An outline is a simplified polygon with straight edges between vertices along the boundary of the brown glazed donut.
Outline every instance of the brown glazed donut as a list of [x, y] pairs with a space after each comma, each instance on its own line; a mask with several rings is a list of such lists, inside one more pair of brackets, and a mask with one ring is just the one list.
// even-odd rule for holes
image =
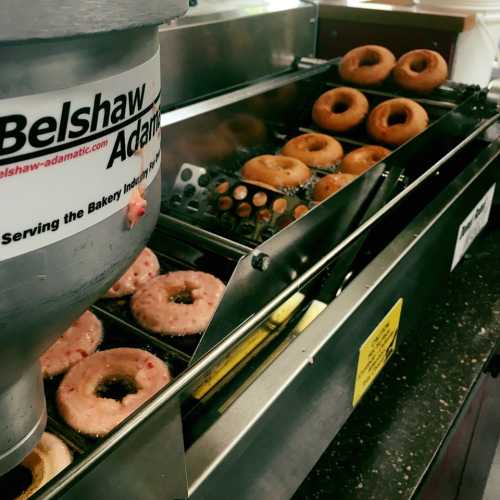
[[306, 133], [289, 140], [282, 149], [282, 154], [299, 160], [311, 167], [328, 167], [333, 166], [343, 157], [343, 150], [342, 146], [337, 140], [330, 136], [324, 134], [314, 133]]
[[368, 133], [376, 140], [388, 144], [398, 146], [420, 133], [428, 126], [428, 115], [424, 108], [414, 101], [406, 98], [395, 98], [383, 102], [376, 107], [370, 114], [368, 121]]
[[392, 52], [382, 46], [374, 45], [367, 45], [353, 49], [343, 56], [339, 70], [342, 79], [361, 86], [371, 86], [381, 84], [390, 74], [396, 62], [395, 57]]
[[354, 175], [343, 173], [333, 173], [327, 175], [323, 177], [318, 181], [314, 187], [313, 194], [313, 200], [317, 202], [322, 201], [327, 198], [341, 189], [346, 185], [354, 180], [357, 177]]
[[242, 177], [250, 181], [254, 181], [278, 188], [291, 188], [301, 186], [310, 178], [311, 174], [309, 169], [304, 163], [297, 159], [285, 156], [273, 155], [261, 155], [250, 160], [245, 163], [241, 171]]
[[[73, 458], [71, 452], [65, 442], [56, 436], [48, 432], [44, 432], [40, 440], [36, 446], [20, 465], [29, 470], [32, 477], [31, 483], [20, 495], [16, 496], [16, 500], [26, 500], [32, 496], [48, 482], [65, 468], [71, 464]], [[3, 495], [6, 492], [2, 491], [2, 497], [5, 498]], [[12, 498], [8, 493], [7, 498]]]
[[394, 78], [398, 85], [405, 89], [420, 93], [428, 93], [445, 82], [448, 76], [448, 67], [446, 61], [438, 52], [424, 49], [420, 49], [411, 51], [403, 55], [398, 61], [393, 71]]
[[371, 145], [367, 145], [354, 150], [345, 156], [340, 166], [340, 172], [356, 175], [360, 175], [382, 160], [384, 158], [391, 153], [391, 151], [381, 146]]
[[335, 89], [327, 91], [319, 97], [313, 105], [312, 118], [315, 123], [324, 129], [335, 132], [344, 132], [356, 126], [362, 122], [368, 113], [369, 107], [368, 101], [362, 93], [355, 89], [347, 87], [340, 87]]

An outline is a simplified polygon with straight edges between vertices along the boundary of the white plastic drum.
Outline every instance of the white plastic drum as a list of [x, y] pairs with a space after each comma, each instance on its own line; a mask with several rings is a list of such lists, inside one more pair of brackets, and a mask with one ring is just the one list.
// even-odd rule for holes
[[453, 61], [451, 79], [459, 82], [487, 86], [491, 78], [493, 70], [500, 68], [500, 52], [499, 48], [500, 36], [500, 1], [496, 0], [416, 0], [416, 3], [441, 9], [474, 12], [476, 16], [476, 22], [473, 28], [463, 32], [459, 35]]

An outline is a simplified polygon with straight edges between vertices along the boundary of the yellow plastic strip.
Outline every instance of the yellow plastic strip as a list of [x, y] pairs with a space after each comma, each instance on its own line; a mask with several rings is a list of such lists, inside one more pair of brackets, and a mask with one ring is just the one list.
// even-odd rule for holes
[[222, 363], [215, 367], [207, 378], [193, 393], [193, 397], [198, 400], [202, 398], [233, 369], [257, 348], [280, 324], [284, 323], [297, 308], [304, 299], [304, 295], [300, 293], [296, 293], [276, 310], [265, 324], [252, 333], [250, 337], [237, 347]]

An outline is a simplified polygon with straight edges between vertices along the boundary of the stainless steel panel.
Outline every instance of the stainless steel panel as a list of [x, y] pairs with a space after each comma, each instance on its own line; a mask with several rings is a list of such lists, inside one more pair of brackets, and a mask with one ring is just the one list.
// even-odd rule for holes
[[366, 338], [399, 298], [403, 297], [404, 301], [399, 338], [407, 334], [418, 318], [421, 308], [438, 290], [450, 269], [459, 225], [486, 192], [498, 179], [500, 144], [498, 140], [485, 150], [444, 190], [405, 229], [329, 306], [310, 327], [299, 335], [222, 415], [217, 421], [187, 452], [187, 467], [191, 499], [285, 499], [290, 497], [343, 424], [352, 411], [352, 401], [358, 350]]
[[[237, 1], [223, 2], [221, 6], [212, 4], [193, 8], [189, 16], [172, 25], [161, 27], [160, 32], [163, 95], [162, 106], [172, 106], [264, 77], [268, 77], [289, 69], [296, 58], [314, 55], [316, 34], [316, 7], [297, 0], [284, 0], [280, 2], [260, 1], [242, 3]], [[201, 15], [197, 15], [197, 10], [203, 9]]]
[[[321, 260], [329, 250], [339, 243], [345, 235], [351, 223], [359, 214], [367, 198], [374, 189], [384, 170], [385, 164], [380, 164], [359, 177], [334, 196], [313, 208], [309, 213], [294, 222], [265, 242], [260, 245], [250, 254], [240, 260], [226, 288], [225, 294], [207, 330], [200, 341], [192, 360], [193, 363], [242, 323], [257, 313], [289, 285]], [[269, 264], [264, 271], [259, 272], [254, 265], [254, 258], [260, 255], [266, 256]], [[302, 238], [305, 233], [308, 237]]]
[[59, 37], [65, 37], [141, 27], [148, 25], [157, 25], [169, 19], [177, 17], [186, 12], [188, 5], [188, 0], [149, 0], [145, 3], [132, 0], [109, 0], [102, 2], [91, 0], [47, 0], [40, 2], [33, 2], [29, 0], [3, 0], [0, 9], [0, 42], [34, 39], [47, 39]]
[[63, 491], [87, 464], [83, 462], [61, 481], [55, 484], [53, 488], [42, 491], [41, 498], [45, 499], [54, 498], [66, 500], [92, 499], [99, 500], [112, 500], [135, 499], [140, 500], [178, 499], [187, 498], [187, 488], [181, 420], [178, 405], [173, 401], [164, 406], [130, 433], [125, 441], [121, 442], [110, 454], [103, 456], [99, 463], [92, 464], [92, 469], [71, 484], [71, 488], [63, 493]]

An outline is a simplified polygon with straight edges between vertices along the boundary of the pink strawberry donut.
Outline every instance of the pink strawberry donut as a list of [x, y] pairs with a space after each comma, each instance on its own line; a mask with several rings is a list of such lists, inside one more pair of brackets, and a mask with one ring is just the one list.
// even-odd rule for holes
[[87, 310], [72, 324], [40, 358], [41, 365], [44, 378], [55, 376], [65, 372], [74, 365], [96, 351], [103, 338], [103, 328], [99, 319], [91, 312]]
[[70, 369], [63, 379], [57, 391], [57, 401], [59, 412], [69, 426], [81, 433], [97, 437], [106, 435], [169, 382], [171, 378], [169, 371], [163, 361], [145, 350], [133, 348], [116, 348], [98, 352], [90, 356]]
[[157, 256], [146, 246], [133, 263], [121, 277], [107, 292], [104, 297], [107, 298], [119, 298], [128, 295], [132, 295], [142, 285], [159, 274], [160, 267]]
[[134, 294], [131, 301], [132, 312], [140, 325], [153, 332], [163, 335], [172, 335], [177, 336], [201, 333], [206, 329], [224, 292], [225, 286], [219, 279], [210, 274], [194, 271], [176, 271], [154, 278]]

